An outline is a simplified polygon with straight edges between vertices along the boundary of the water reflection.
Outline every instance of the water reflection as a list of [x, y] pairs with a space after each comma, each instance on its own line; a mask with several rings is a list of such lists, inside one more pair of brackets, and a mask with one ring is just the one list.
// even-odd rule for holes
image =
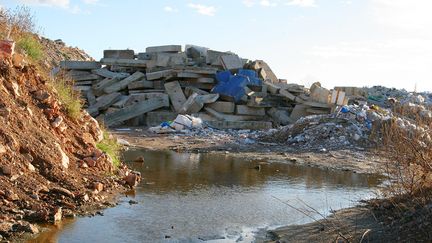
[[[376, 186], [380, 182], [380, 178], [375, 176], [367, 176], [349, 172], [335, 171], [330, 171], [317, 168], [278, 163], [265, 163], [265, 161], [245, 161], [240, 158], [235, 158], [228, 155], [214, 154], [177, 153], [172, 151], [157, 152], [153, 151], [133, 150], [125, 152], [124, 157], [127, 162], [136, 170], [140, 171], [144, 176], [144, 181], [150, 184], [144, 186], [146, 192], [161, 193], [172, 191], [189, 191], [200, 187], [212, 185], [226, 186], [260, 187], [265, 185], [267, 181], [275, 181], [279, 180], [285, 183], [294, 184], [302, 184], [308, 189], [314, 189], [324, 187], [363, 187], [367, 188]], [[142, 156], [146, 159], [144, 163], [132, 163], [136, 158]], [[254, 167], [260, 165], [259, 171]]]
[[[307, 216], [281, 202], [286, 202], [295, 207], [304, 207], [303, 202], [325, 215], [334, 210], [354, 205], [356, 201], [372, 195], [371, 189], [379, 184], [379, 177], [355, 174], [348, 172], [338, 172], [279, 163], [265, 163], [265, 161], [247, 161], [243, 159], [219, 154], [192, 154], [169, 152], [133, 150], [126, 152], [124, 156], [131, 166], [143, 174], [144, 180], [136, 190], [122, 198], [119, 206], [105, 210], [104, 217], [82, 218], [44, 235], [32, 242], [48, 242], [52, 241], [71, 242], [202, 242], [197, 239], [216, 235], [224, 237], [230, 242], [235, 242], [240, 239], [249, 243], [253, 238], [252, 231], [262, 227], [273, 227], [291, 224], [300, 224], [310, 222], [310, 216], [320, 218], [314, 214]], [[144, 156], [145, 163], [131, 163], [139, 156]], [[131, 197], [140, 204], [134, 205], [127, 204]], [[260, 171], [254, 168], [261, 163]]]

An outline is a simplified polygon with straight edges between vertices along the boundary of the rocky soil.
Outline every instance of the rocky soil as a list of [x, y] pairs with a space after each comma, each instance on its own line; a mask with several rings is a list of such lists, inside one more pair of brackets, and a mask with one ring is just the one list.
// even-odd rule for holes
[[[125, 190], [125, 182], [122, 178], [130, 174], [127, 168], [116, 169], [108, 156], [96, 148], [96, 143], [102, 139], [102, 133], [96, 121], [87, 114], [83, 113], [79, 119], [72, 119], [66, 114], [62, 105], [57, 98], [57, 94], [34, 66], [28, 64], [20, 58], [0, 60], [0, 221], [0, 240], [21, 236], [25, 233], [35, 234], [39, 230], [35, 223], [57, 222], [64, 217], [70, 217], [112, 204], [110, 201], [117, 191]], [[135, 185], [135, 176], [134, 181], [128, 184]]]

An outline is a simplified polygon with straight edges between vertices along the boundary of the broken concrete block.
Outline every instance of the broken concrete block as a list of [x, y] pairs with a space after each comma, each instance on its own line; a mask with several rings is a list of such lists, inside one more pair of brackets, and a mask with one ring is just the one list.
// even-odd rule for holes
[[310, 89], [310, 94], [311, 100], [316, 102], [328, 104], [329, 102], [330, 91], [329, 90], [322, 87], [321, 86], [319, 83], [313, 83]]
[[134, 51], [132, 50], [104, 50], [104, 58], [108, 58], [125, 59], [134, 59]]
[[118, 101], [111, 105], [111, 107], [118, 108], [120, 109], [124, 107], [124, 105], [129, 98], [130, 97], [126, 95], [122, 95]]
[[73, 80], [78, 82], [81, 81], [89, 81], [101, 79], [99, 78], [101, 77], [95, 74], [87, 74], [85, 75], [74, 75], [74, 77], [72, 77]]
[[270, 93], [273, 94], [278, 94], [280, 89], [280, 87], [275, 84], [267, 82], [265, 82], [265, 86]]
[[164, 106], [169, 106], [169, 98], [167, 94], [163, 93], [144, 93], [140, 94], [133, 94], [129, 96], [124, 105], [124, 107], [130, 106], [143, 101], [154, 98], [159, 98], [163, 100], [164, 102]]
[[249, 107], [245, 105], [237, 105], [236, 108], [236, 114], [241, 115], [250, 115], [261, 116], [265, 116], [265, 110], [266, 109], [262, 108]]
[[281, 89], [280, 91], [279, 89], [279, 93], [290, 100], [298, 103], [304, 103], [305, 101], [299, 97], [294, 95], [288, 91], [284, 89]]
[[199, 95], [196, 99], [200, 102], [204, 104], [208, 104], [216, 102], [219, 98], [219, 94], [206, 94], [204, 95]]
[[184, 92], [186, 96], [187, 97], [191, 96], [193, 93], [197, 93], [199, 95], [204, 95], [209, 94], [209, 92], [202, 90], [199, 89], [194, 87], [186, 87]]
[[134, 105], [127, 107], [124, 108], [112, 113], [108, 114], [105, 115], [104, 120], [105, 125], [109, 127], [114, 125], [141, 115], [154, 110], [164, 107], [167, 103], [161, 98], [153, 98], [138, 103]]
[[132, 82], [128, 85], [128, 89], [131, 90], [147, 89], [151, 89], [154, 88], [154, 82], [149, 81], [145, 80], [138, 80], [133, 82]]
[[92, 86], [93, 91], [94, 95], [99, 96], [100, 96], [104, 94], [104, 90], [105, 88], [110, 86], [119, 81], [120, 80], [116, 78], [110, 79], [111, 78], [107, 78], [101, 81], [100, 81]]
[[200, 83], [214, 84], [215, 83], [215, 79], [213, 78], [204, 77], [200, 77], [199, 79], [198, 77], [196, 81]]
[[267, 130], [272, 128], [272, 124], [271, 122], [259, 121], [207, 121], [208, 125], [215, 128], [220, 129], [237, 129], [241, 130], [245, 129], [252, 130]]
[[191, 114], [199, 112], [203, 107], [205, 105], [201, 102], [200, 102], [195, 98], [199, 97], [197, 93], [193, 93], [186, 101], [182, 106], [182, 107], [178, 112], [181, 114]]
[[175, 110], [177, 112], [179, 112], [186, 101], [186, 98], [180, 86], [179, 82], [175, 81], [173, 82], [165, 83], [165, 87], [166, 91], [168, 94]]
[[66, 69], [68, 70], [72, 69], [79, 70], [90, 70], [97, 69], [101, 68], [101, 63], [93, 61], [62, 61], [60, 62], [60, 66], [62, 69]]
[[279, 83], [279, 81], [277, 77], [271, 69], [267, 63], [262, 60], [255, 60], [252, 65], [255, 70], [258, 71], [260, 75], [263, 80], [268, 81], [272, 83]]
[[105, 68], [100, 68], [102, 69], [98, 69], [92, 70], [93, 75], [94, 74], [96, 74], [105, 78], [109, 78], [113, 79], [114, 78], [123, 79], [128, 77], [131, 75], [128, 73], [121, 73], [109, 71], [109, 70]]
[[179, 72], [175, 75], [179, 78], [201, 78], [204, 77], [200, 74], [189, 72]]
[[146, 50], [147, 53], [158, 53], [162, 52], [173, 53], [177, 53], [182, 51], [182, 46], [180, 45], [167, 45], [163, 46], [159, 46], [147, 47]]
[[177, 113], [176, 113], [169, 111], [151, 111], [153, 112], [148, 112], [146, 118], [146, 125], [149, 126], [157, 126], [166, 121], [172, 121], [177, 117]]
[[206, 63], [215, 66], [222, 66], [221, 60], [220, 57], [226, 55], [230, 55], [230, 53], [225, 52], [221, 52], [212, 50], [208, 50], [207, 53], [206, 59]]
[[173, 70], [169, 69], [170, 70], [166, 70], [154, 72], [146, 73], [146, 79], [149, 80], [155, 80], [168, 77], [169, 76], [173, 75]]
[[152, 59], [152, 55], [149, 53], [138, 53], [137, 58], [139, 60], [150, 60]]
[[284, 126], [294, 122], [290, 117], [288, 112], [285, 110], [274, 108], [272, 108], [267, 111], [267, 112], [272, 118], [273, 120], [276, 124]]
[[145, 77], [145, 74], [138, 71], [132, 75], [120, 81], [113, 84], [114, 85], [109, 86], [104, 89], [104, 92], [108, 94], [114, 92], [119, 91], [123, 89], [127, 88], [130, 83], [141, 79]]
[[216, 101], [216, 102], [209, 104], [206, 105], [206, 107], [210, 108], [218, 112], [225, 113], [234, 113], [235, 109], [235, 105], [236, 106], [234, 102]]
[[116, 66], [128, 67], [143, 68], [147, 67], [147, 65], [149, 61], [145, 60], [126, 59], [110, 58], [102, 58], [99, 62], [103, 65]]
[[91, 89], [87, 91], [86, 94], [86, 98], [89, 105], [90, 106], [94, 105], [97, 101], [92, 89]]
[[294, 108], [290, 115], [290, 119], [295, 122], [296, 121], [302, 117], [304, 117], [312, 114], [308, 112], [307, 113], [308, 106], [303, 104], [297, 104]]
[[228, 121], [252, 121], [261, 120], [264, 118], [261, 116], [256, 116], [238, 115], [232, 115], [220, 113], [210, 108], [206, 107], [204, 108], [207, 113], [213, 116], [219, 120]]
[[237, 70], [243, 68], [243, 63], [239, 57], [240, 56], [234, 55], [222, 55], [224, 56], [220, 56], [220, 61], [225, 70]]
[[104, 110], [116, 102], [121, 98], [121, 94], [117, 92], [115, 93], [114, 93], [98, 97], [95, 104], [91, 106], [87, 109], [88, 113], [93, 116], [97, 115], [100, 110]]

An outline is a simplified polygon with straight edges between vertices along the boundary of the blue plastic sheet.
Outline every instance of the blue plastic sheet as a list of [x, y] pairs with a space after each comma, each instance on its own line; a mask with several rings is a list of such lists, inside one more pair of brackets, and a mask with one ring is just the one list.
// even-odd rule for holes
[[245, 95], [244, 87], [248, 85], [253, 85], [257, 86], [262, 85], [262, 81], [258, 78], [258, 74], [252, 70], [243, 69], [239, 69], [238, 73], [234, 75], [229, 71], [218, 72], [216, 75], [217, 85], [213, 88], [212, 93], [217, 93], [221, 95], [232, 97], [236, 103]]

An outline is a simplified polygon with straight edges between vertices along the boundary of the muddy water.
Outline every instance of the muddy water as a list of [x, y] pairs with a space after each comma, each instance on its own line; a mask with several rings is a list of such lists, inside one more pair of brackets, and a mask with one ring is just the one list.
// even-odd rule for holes
[[[310, 207], [327, 216], [331, 210], [352, 206], [359, 200], [373, 196], [373, 190], [380, 182], [379, 177], [360, 175], [348, 172], [337, 172], [307, 167], [273, 163], [269, 164], [264, 161], [247, 161], [225, 155], [203, 154], [181, 154], [173, 152], [161, 152], [132, 150], [125, 153], [125, 158], [133, 168], [143, 174], [143, 182], [134, 192], [121, 198], [120, 205], [104, 211], [104, 216], [84, 218], [66, 222], [56, 230], [52, 230], [42, 235], [36, 242], [56, 241], [63, 242], [203, 242], [199, 240], [215, 240], [212, 242], [249, 242], [253, 240], [258, 229], [267, 229], [290, 224], [303, 224], [322, 217], [306, 209]], [[145, 160], [143, 164], [130, 162], [139, 156], [144, 156]], [[139, 203], [131, 205], [127, 202], [131, 199]]]

